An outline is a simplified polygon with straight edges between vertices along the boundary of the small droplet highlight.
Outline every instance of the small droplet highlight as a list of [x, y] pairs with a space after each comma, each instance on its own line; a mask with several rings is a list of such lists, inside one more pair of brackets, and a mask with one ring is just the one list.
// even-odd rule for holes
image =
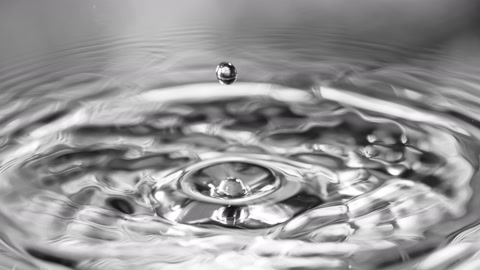
[[223, 197], [232, 198], [236, 198], [244, 196], [248, 194], [248, 190], [241, 180], [234, 177], [228, 177], [228, 178], [220, 182], [219, 186], [217, 187], [215, 192], [218, 196]]
[[231, 84], [236, 81], [237, 77], [237, 71], [234, 65], [230, 63], [226, 62], [219, 63], [216, 69], [216, 76], [220, 83], [227, 85]]

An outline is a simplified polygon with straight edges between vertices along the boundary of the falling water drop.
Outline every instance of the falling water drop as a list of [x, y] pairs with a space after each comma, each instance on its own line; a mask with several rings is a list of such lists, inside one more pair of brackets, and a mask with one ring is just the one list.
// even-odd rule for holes
[[227, 62], [223, 62], [219, 64], [218, 65], [216, 69], [216, 76], [220, 83], [228, 85], [231, 84], [236, 81], [237, 77], [237, 71], [234, 65], [230, 63]]

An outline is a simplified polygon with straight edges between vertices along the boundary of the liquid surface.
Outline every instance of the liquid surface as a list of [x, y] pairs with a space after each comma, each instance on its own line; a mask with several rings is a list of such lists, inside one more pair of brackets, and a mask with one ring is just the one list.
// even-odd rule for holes
[[[281, 1], [202, 1], [188, 5], [145, 0], [39, 1], [4, 0], [0, 6], [0, 270], [29, 270], [214, 269], [257, 270], [342, 269], [359, 270], [480, 270], [480, 194], [479, 169], [480, 63], [478, 27], [469, 25], [478, 19], [478, 0], [379, 1]], [[238, 70], [225, 69], [214, 70], [223, 60], [233, 63]]]
[[[83, 269], [191, 269], [388, 269], [416, 265], [421, 269], [437, 269], [438, 264], [447, 265], [458, 255], [438, 255], [450, 249], [462, 250], [462, 256], [473, 256], [480, 242], [466, 240], [475, 232], [474, 222], [479, 218], [472, 206], [478, 184], [475, 178], [478, 166], [478, 129], [446, 112], [428, 110], [367, 96], [331, 86], [316, 87], [309, 91], [266, 84], [239, 83], [229, 86], [211, 83], [180, 86], [148, 91], [127, 97], [100, 98], [42, 116], [30, 116], [28, 124], [20, 123], [5, 131], [15, 135], [8, 138], [1, 151], [2, 168], [1, 209], [3, 246], [12, 249], [10, 255], [24, 269], [39, 267]], [[452, 230], [457, 226], [465, 226], [459, 233]]]

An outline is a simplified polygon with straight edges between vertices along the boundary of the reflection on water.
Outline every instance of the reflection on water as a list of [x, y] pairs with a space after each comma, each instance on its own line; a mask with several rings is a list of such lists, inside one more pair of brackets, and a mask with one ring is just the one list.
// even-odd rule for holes
[[[373, 269], [420, 262], [422, 269], [435, 269], [438, 262], [447, 263], [434, 252], [444, 252], [440, 247], [448, 243], [451, 234], [460, 235], [465, 231], [451, 232], [451, 223], [471, 230], [474, 209], [479, 132], [475, 126], [444, 111], [420, 108], [408, 103], [378, 99], [330, 87], [317, 87], [309, 91], [264, 84], [241, 83], [229, 86], [210, 83], [151, 90], [127, 97], [103, 96], [69, 108], [51, 108], [41, 117], [21, 117], [25, 120], [11, 127], [2, 149], [2, 216], [9, 223], [2, 229], [5, 245], [17, 250], [10, 255], [21, 257], [25, 264], [41, 265], [48, 263], [79, 269], [162, 267], [166, 269], [183, 269], [193, 267], [236, 269], [240, 266], [261, 269], [325, 268], [330, 269]], [[466, 252], [475, 252], [476, 242], [462, 240]]]
[[[363, 269], [479, 270], [480, 229], [478, 167], [480, 113], [478, 36], [472, 35], [469, 16], [476, 6], [470, 0], [444, 1], [432, 8], [432, 0], [406, 5], [396, 3], [360, 5], [345, 10], [346, 4], [338, 1], [323, 5], [309, 1], [293, 6], [281, 1], [266, 11], [239, 3], [226, 15], [216, 1], [194, 5], [188, 9], [151, 3], [114, 5], [102, 0], [69, 5], [58, 2], [60, 12], [52, 12], [50, 0], [34, 11], [22, 1], [0, 3], [0, 16], [15, 22], [8, 40], [0, 43], [0, 269]], [[64, 15], [70, 18], [71, 26], [60, 27]], [[372, 25], [372, 16], [385, 23]], [[0, 26], [0, 39], [9, 29]], [[196, 27], [188, 25], [188, 20], [196, 20]], [[21, 36], [20, 32], [37, 34]]]

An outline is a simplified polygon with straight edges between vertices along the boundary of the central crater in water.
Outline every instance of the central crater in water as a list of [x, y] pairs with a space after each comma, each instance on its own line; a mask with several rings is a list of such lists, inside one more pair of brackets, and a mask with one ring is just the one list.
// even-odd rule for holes
[[158, 215], [176, 222], [192, 224], [217, 224], [231, 227], [248, 228], [252, 229], [272, 226], [287, 221], [297, 214], [302, 212], [321, 203], [320, 193], [315, 188], [313, 183], [308, 183], [300, 171], [287, 161], [282, 163], [278, 160], [268, 156], [243, 154], [238, 157], [217, 153], [220, 158], [204, 160], [166, 177], [167, 181], [162, 181], [155, 186], [152, 203]]
[[[270, 193], [280, 186], [279, 180], [273, 172], [267, 168], [262, 167], [251, 163], [239, 162], [223, 162], [217, 164], [209, 165], [196, 171], [192, 172], [185, 176], [181, 184], [183, 190], [190, 190], [192, 194], [199, 193], [210, 198], [215, 198], [222, 199], [225, 204], [237, 204], [242, 202], [247, 203], [251, 200], [251, 196], [260, 198], [266, 194]], [[237, 203], [234, 199], [240, 199]]]
[[[84, 269], [98, 269], [97, 265], [124, 265], [139, 270], [151, 265], [165, 269], [184, 269], [201, 264], [217, 270], [219, 258], [229, 261], [232, 256], [244, 267], [255, 269], [286, 269], [280, 262], [288, 261], [292, 267], [322, 269], [362, 269], [363, 262], [352, 259], [360, 252], [367, 258], [381, 252], [402, 253], [406, 247], [418, 246], [421, 251], [424, 241], [445, 237], [434, 230], [444, 222], [464, 216], [472, 192], [469, 184], [476, 170], [478, 146], [475, 128], [443, 112], [429, 111], [396, 101], [381, 100], [324, 86], [309, 91], [262, 84], [237, 84], [228, 86], [205, 84], [191, 85], [148, 91], [135, 96], [94, 100], [54, 114], [28, 120], [28, 125], [15, 127], [0, 155], [2, 164], [1, 217], [8, 217], [5, 230], [11, 235], [23, 235], [10, 241], [27, 256]], [[263, 265], [253, 267], [251, 258]]]

